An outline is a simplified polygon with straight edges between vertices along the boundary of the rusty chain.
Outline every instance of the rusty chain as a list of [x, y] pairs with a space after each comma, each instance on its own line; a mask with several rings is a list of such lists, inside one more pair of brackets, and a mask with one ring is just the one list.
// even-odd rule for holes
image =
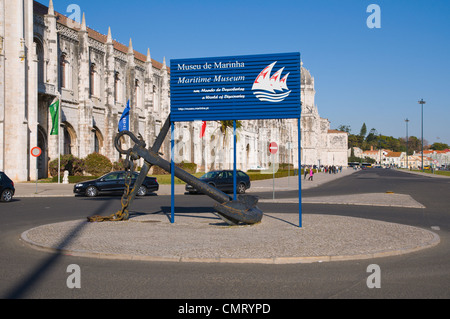
[[122, 207], [118, 212], [109, 216], [102, 216], [98, 215], [92, 216], [87, 218], [89, 222], [95, 222], [118, 221], [125, 221], [129, 219], [129, 214], [128, 207], [130, 203], [131, 196], [130, 195], [133, 190], [131, 186], [134, 170], [134, 164], [131, 153], [132, 151], [131, 149], [127, 151], [126, 158], [124, 162], [125, 176], [125, 189], [121, 199], [121, 203]]

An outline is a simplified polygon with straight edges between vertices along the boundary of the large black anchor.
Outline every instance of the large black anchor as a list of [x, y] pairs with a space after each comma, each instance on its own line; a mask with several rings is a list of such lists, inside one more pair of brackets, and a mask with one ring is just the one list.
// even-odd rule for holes
[[[256, 206], [258, 202], [258, 197], [250, 195], [240, 195], [237, 200], [233, 200], [233, 198], [223, 192], [191, 175], [179, 167], [175, 166], [174, 175], [178, 178], [194, 187], [198, 191], [208, 196], [218, 202], [214, 207], [220, 217], [227, 223], [234, 226], [241, 224], [253, 225], [261, 222], [264, 213]], [[169, 131], [171, 124], [169, 116], [152, 148], [146, 150], [146, 145], [142, 138], [138, 138], [132, 133], [128, 131], [123, 131], [118, 134], [115, 139], [115, 146], [119, 153], [125, 155], [135, 161], [140, 158], [144, 159], [144, 164], [129, 196], [128, 207], [136, 196], [138, 188], [139, 189], [152, 166], [157, 166], [171, 174], [171, 163], [160, 157], [159, 151], [163, 142]], [[136, 144], [130, 150], [122, 150], [120, 143], [120, 138], [126, 135]]]

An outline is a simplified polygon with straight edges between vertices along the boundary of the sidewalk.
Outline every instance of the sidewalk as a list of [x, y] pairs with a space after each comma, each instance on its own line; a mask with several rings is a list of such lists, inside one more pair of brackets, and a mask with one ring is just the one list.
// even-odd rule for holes
[[[16, 192], [15, 198], [62, 197], [74, 197], [73, 189], [74, 184], [40, 183], [37, 186], [37, 193], [35, 183], [15, 183]], [[332, 174], [324, 173], [318, 173], [314, 175], [313, 181], [308, 181], [308, 175], [306, 179], [301, 175], [301, 184], [302, 190], [318, 187], [324, 184], [350, 175], [359, 172], [351, 168], [344, 168], [341, 173]], [[293, 191], [298, 190], [298, 176], [292, 176], [288, 177], [275, 179], [275, 192], [286, 191]], [[253, 181], [251, 187], [247, 192], [249, 194], [261, 192], [273, 192], [273, 179], [269, 178], [270, 179]], [[413, 172], [406, 170], [399, 170], [402, 172], [432, 178], [445, 178], [450, 179], [450, 176], [446, 176], [417, 172]], [[160, 185], [160, 190], [156, 193], [159, 195], [171, 195], [171, 185]], [[185, 185], [177, 184], [175, 187], [175, 195], [181, 195], [185, 193]]]
[[[40, 183], [38, 183], [37, 188], [35, 183], [16, 183], [15, 186], [16, 189], [15, 198], [28, 198], [51, 197], [73, 197], [75, 196], [73, 192], [74, 184]], [[303, 175], [302, 178], [302, 189], [306, 189], [319, 186], [323, 184], [352, 174], [356, 172], [352, 169], [343, 169], [341, 173], [333, 174], [319, 173], [314, 175], [314, 181], [303, 180]], [[298, 176], [292, 176], [290, 177], [275, 179], [275, 191], [298, 190]], [[252, 181], [252, 185], [248, 192], [249, 194], [257, 192], [269, 192], [273, 190], [273, 179], [268, 179], [266, 180]], [[171, 185], [160, 185], [159, 191], [157, 191], [157, 195], [171, 195]], [[175, 185], [175, 195], [181, 195], [185, 193], [185, 185]]]
[[[305, 180], [304, 176], [301, 176], [301, 184], [302, 190], [317, 187], [326, 183], [348, 176], [358, 171], [351, 169], [344, 168], [341, 173], [332, 174], [326, 173], [318, 173], [314, 174], [313, 181], [308, 180], [309, 174]], [[299, 180], [298, 176], [293, 176], [289, 177], [275, 179], [275, 191], [283, 191], [298, 190], [298, 184]], [[269, 180], [255, 181], [252, 182], [252, 186], [248, 193], [261, 192], [269, 192], [273, 190], [273, 179], [267, 179]]]
[[71, 184], [44, 183], [38, 183], [37, 188], [35, 183], [15, 183], [15, 198], [54, 197], [74, 197], [73, 189], [75, 185]]
[[405, 169], [401, 169], [397, 171], [412, 174], [426, 177], [435, 178], [444, 178], [450, 179], [450, 176], [434, 174], [422, 172], [416, 171], [412, 171]]

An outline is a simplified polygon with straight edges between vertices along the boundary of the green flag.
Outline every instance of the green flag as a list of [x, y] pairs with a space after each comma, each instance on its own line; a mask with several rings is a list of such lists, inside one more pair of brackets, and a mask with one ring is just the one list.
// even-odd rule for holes
[[59, 135], [59, 104], [60, 102], [58, 98], [54, 103], [50, 105], [50, 112], [52, 120], [52, 127], [50, 135]]

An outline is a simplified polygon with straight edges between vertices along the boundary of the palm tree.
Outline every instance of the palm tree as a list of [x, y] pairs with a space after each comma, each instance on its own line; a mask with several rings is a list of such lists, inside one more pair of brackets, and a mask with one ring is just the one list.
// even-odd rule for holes
[[[234, 125], [233, 120], [226, 120], [222, 121], [218, 121], [219, 125], [219, 129], [222, 134], [223, 134], [224, 142], [225, 142], [228, 135], [228, 129], [230, 129], [234, 130]], [[236, 121], [236, 129], [238, 129], [242, 127], [242, 122], [240, 121]]]
[[[230, 128], [233, 132], [234, 128], [234, 121], [232, 120], [224, 120], [222, 121], [217, 121], [218, 125], [220, 126], [216, 129], [216, 133], [218, 130], [222, 135], [223, 139], [222, 142], [223, 148], [227, 144]], [[240, 121], [236, 121], [236, 128], [237, 130], [242, 127], [242, 122]], [[216, 134], [212, 133], [214, 134], [210, 137], [212, 142], [215, 138]], [[237, 131], [236, 133], [236, 137], [237, 141], [239, 140], [239, 136]], [[214, 168], [214, 161], [211, 165], [210, 169]]]

